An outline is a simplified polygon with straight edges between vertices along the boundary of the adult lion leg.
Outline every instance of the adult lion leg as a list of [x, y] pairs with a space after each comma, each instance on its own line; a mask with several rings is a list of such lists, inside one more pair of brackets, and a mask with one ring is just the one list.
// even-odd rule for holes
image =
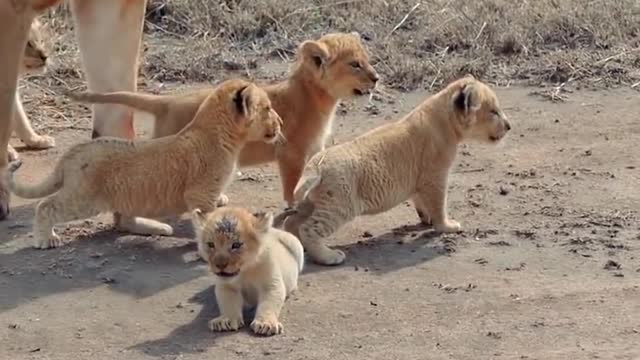
[[[1, 54], [0, 65], [0, 175], [6, 171], [8, 160], [7, 154], [9, 140], [13, 127], [13, 116], [15, 109], [15, 100], [19, 70], [19, 66], [22, 61], [24, 51], [30, 26], [36, 15], [35, 9], [30, 8], [29, 2], [17, 2], [6, 0], [0, 0], [0, 21], [3, 25], [3, 29], [0, 33], [0, 50]], [[6, 185], [0, 181], [0, 221], [8, 217], [10, 195]]]
[[[136, 91], [139, 51], [141, 42], [146, 0], [71, 0], [71, 7], [76, 25], [76, 35], [78, 40], [83, 66], [85, 70], [89, 90], [93, 92]], [[132, 139], [136, 136], [133, 127], [133, 110], [123, 105], [107, 104], [94, 104], [92, 108], [93, 126], [92, 138], [103, 136], [112, 136]], [[141, 218], [126, 219], [118, 214], [114, 214], [114, 221], [119, 228], [135, 233], [148, 232], [155, 233], [153, 229], [166, 233], [168, 225]]]
[[15, 105], [15, 110], [13, 122], [13, 128], [15, 132], [22, 141], [24, 143], [29, 147], [37, 149], [47, 149], [55, 146], [55, 141], [53, 137], [46, 135], [40, 135], [35, 132], [30, 124], [19, 97], [19, 92], [16, 90]]
[[[71, 0], [71, 7], [77, 28], [76, 32], [83, 64], [86, 74], [89, 90], [93, 92], [136, 91], [139, 50], [141, 41], [146, 0]], [[124, 106], [108, 104], [97, 104], [92, 106], [93, 118], [93, 132], [92, 137], [109, 136], [128, 138], [134, 138], [133, 121], [133, 111]]]

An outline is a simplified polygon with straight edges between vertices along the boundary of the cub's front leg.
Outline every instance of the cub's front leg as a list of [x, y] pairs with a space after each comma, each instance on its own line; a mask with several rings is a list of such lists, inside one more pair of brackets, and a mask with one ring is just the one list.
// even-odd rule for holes
[[444, 175], [426, 184], [418, 189], [418, 193], [412, 198], [416, 207], [418, 212], [422, 214], [421, 221], [430, 220], [436, 231], [445, 232], [457, 232], [461, 230], [460, 223], [449, 218], [447, 208], [447, 200], [448, 178]]
[[228, 331], [235, 331], [244, 326], [242, 311], [243, 301], [242, 295], [240, 289], [226, 284], [218, 284], [215, 288], [215, 292], [216, 298], [220, 312], [220, 316], [214, 318], [208, 322], [209, 330], [219, 332]]
[[256, 334], [270, 336], [282, 333], [283, 327], [279, 320], [280, 313], [286, 298], [286, 291], [284, 283], [282, 279], [281, 279], [260, 289], [258, 296], [258, 303], [255, 318], [251, 324], [251, 328]]

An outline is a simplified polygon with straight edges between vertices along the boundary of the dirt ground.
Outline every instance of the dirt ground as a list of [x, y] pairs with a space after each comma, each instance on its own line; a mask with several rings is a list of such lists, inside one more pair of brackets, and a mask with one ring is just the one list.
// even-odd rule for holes
[[[108, 216], [60, 227], [68, 245], [55, 250], [33, 250], [31, 232], [34, 203], [14, 198], [11, 220], [0, 223], [0, 342], [3, 359], [345, 359], [640, 359], [640, 159], [637, 148], [640, 133], [638, 93], [631, 90], [575, 91], [564, 103], [554, 103], [530, 94], [532, 88], [509, 87], [496, 89], [514, 129], [500, 146], [471, 145], [461, 147], [450, 185], [450, 214], [464, 225], [465, 232], [455, 235], [438, 235], [419, 225], [414, 211], [407, 203], [376, 217], [362, 217], [342, 229], [330, 242], [348, 253], [347, 263], [338, 267], [307, 266], [301, 278], [299, 291], [286, 303], [282, 316], [285, 334], [269, 338], [254, 337], [246, 328], [238, 333], [214, 334], [205, 325], [217, 312], [211, 277], [202, 263], [188, 260], [195, 249], [189, 222], [182, 221], [175, 239], [132, 236], [111, 231]], [[404, 114], [429, 94], [424, 93], [392, 94], [372, 105], [364, 98], [342, 106], [336, 120], [334, 141], [338, 143]], [[232, 203], [253, 208], [282, 209], [279, 179], [272, 165], [244, 170], [228, 191]], [[45, 151], [21, 151], [24, 164], [19, 177], [35, 180], [48, 173], [61, 153], [71, 145], [89, 138], [90, 129], [77, 126], [54, 133], [59, 147]], [[141, 133], [146, 129], [145, 121], [137, 121]]]

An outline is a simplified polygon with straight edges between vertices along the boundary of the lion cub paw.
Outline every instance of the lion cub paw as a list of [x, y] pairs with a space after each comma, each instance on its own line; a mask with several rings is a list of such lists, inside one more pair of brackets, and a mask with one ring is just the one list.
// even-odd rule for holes
[[46, 135], [42, 135], [26, 140], [24, 140], [24, 142], [28, 147], [38, 149], [45, 149], [50, 148], [55, 146], [55, 140], [53, 137]]
[[217, 197], [216, 206], [218, 207], [222, 207], [228, 205], [229, 201], [229, 200], [228, 196], [224, 194], [220, 194], [218, 198]]
[[309, 249], [309, 253], [315, 262], [322, 265], [339, 265], [343, 263], [346, 259], [346, 255], [343, 251], [339, 250], [334, 250], [324, 246], [320, 248], [314, 249]]
[[8, 161], [10, 163], [18, 160], [19, 159], [19, 155], [18, 153], [13, 146], [9, 145], [7, 151], [8, 151], [7, 155]]
[[262, 318], [261, 319], [255, 318], [251, 324], [251, 328], [255, 333], [259, 335], [270, 336], [283, 333], [283, 325], [279, 322], [277, 318], [266, 319]]
[[436, 230], [442, 232], [446, 233], [457, 232], [461, 230], [461, 224], [458, 222], [454, 220], [446, 220], [445, 222], [436, 226], [435, 227]]
[[39, 249], [45, 249], [56, 248], [62, 246], [64, 243], [62, 239], [58, 236], [58, 235], [54, 234], [49, 237], [44, 239], [40, 239], [34, 246], [34, 248]]
[[232, 331], [236, 331], [245, 325], [242, 319], [231, 319], [225, 316], [220, 316], [213, 319], [208, 322], [208, 326], [211, 331], [217, 332]]

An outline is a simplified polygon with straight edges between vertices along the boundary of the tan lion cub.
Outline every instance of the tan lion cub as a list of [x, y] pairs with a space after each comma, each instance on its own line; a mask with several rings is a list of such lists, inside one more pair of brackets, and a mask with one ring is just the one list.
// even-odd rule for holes
[[[306, 161], [317, 152], [324, 149], [326, 141], [331, 132], [335, 111], [340, 100], [363, 95], [375, 88], [379, 77], [369, 60], [369, 55], [362, 43], [358, 33], [332, 33], [323, 36], [317, 40], [307, 40], [300, 44], [297, 51], [297, 59], [288, 78], [277, 83], [261, 86], [269, 95], [274, 108], [283, 119], [283, 127], [284, 137], [289, 141], [281, 144], [266, 144], [262, 142], [249, 142], [242, 151], [239, 160], [239, 167], [248, 167], [275, 161], [278, 165], [285, 200], [289, 206], [293, 204], [295, 187], [299, 180]], [[203, 90], [199, 89], [175, 95], [158, 95], [130, 92], [92, 93], [92, 92], [69, 94], [75, 100], [92, 103], [115, 103], [124, 105], [153, 114], [156, 118], [153, 137], [161, 137], [176, 133], [186, 125], [203, 99]]]
[[296, 209], [279, 215], [276, 221], [276, 226], [285, 218], [284, 227], [298, 237], [312, 258], [320, 264], [333, 265], [342, 263], [346, 257], [342, 251], [329, 249], [321, 240], [357, 216], [377, 214], [390, 209], [408, 199], [412, 199], [424, 223], [432, 223], [437, 231], [454, 232], [461, 230], [460, 224], [447, 216], [447, 195], [448, 175], [456, 154], [457, 145], [472, 139], [496, 144], [510, 129], [510, 125], [500, 107], [495, 93], [487, 86], [469, 75], [450, 84], [443, 90], [429, 98], [398, 122], [381, 126], [366, 133], [351, 141], [329, 148], [313, 157], [306, 166], [305, 175], [296, 188], [296, 200], [300, 201]]
[[[280, 131], [281, 119], [273, 109], [266, 93], [255, 85], [243, 80], [228, 80], [217, 86], [203, 103], [190, 124], [177, 134], [159, 139], [134, 141], [117, 138], [99, 138], [73, 147], [63, 155], [50, 176], [36, 186], [14, 182], [13, 170], [8, 176], [9, 189], [19, 196], [26, 198], [37, 198], [53, 194], [40, 202], [35, 210], [34, 233], [38, 248], [58, 247], [63, 243], [53, 229], [55, 224], [94, 216], [102, 212], [116, 212], [135, 222], [137, 216], [151, 218], [179, 214], [198, 208], [207, 211], [215, 209], [218, 196], [232, 179], [240, 151], [248, 140], [259, 140], [269, 142], [276, 140]], [[171, 226], [149, 219], [140, 225], [152, 228], [157, 234], [172, 234]]]
[[282, 332], [283, 327], [279, 320], [279, 315], [286, 298], [297, 288], [297, 281], [304, 264], [304, 250], [298, 239], [290, 233], [272, 227], [273, 216], [268, 213], [251, 214], [244, 208], [224, 207], [209, 213], [204, 213], [198, 209], [194, 211], [192, 216], [198, 242], [199, 255], [208, 262], [211, 271], [216, 277], [215, 292], [221, 315], [209, 321], [209, 326], [212, 331], [235, 331], [244, 325], [242, 310], [244, 304], [257, 305], [255, 318], [251, 324], [251, 328], [255, 333], [263, 335], [274, 335]]
[[[40, 28], [42, 24], [35, 18], [31, 25], [28, 36], [28, 40], [24, 50], [22, 63], [19, 72], [20, 76], [29, 75], [42, 74], [46, 70], [48, 55], [44, 47]], [[55, 146], [55, 139], [47, 135], [39, 135], [33, 129], [21, 102], [19, 91], [16, 91], [14, 107], [15, 105], [15, 110], [13, 120], [13, 130], [25, 145], [31, 148], [38, 149], [46, 149]], [[16, 161], [19, 157], [17, 151], [9, 144], [8, 149], [9, 161]]]

